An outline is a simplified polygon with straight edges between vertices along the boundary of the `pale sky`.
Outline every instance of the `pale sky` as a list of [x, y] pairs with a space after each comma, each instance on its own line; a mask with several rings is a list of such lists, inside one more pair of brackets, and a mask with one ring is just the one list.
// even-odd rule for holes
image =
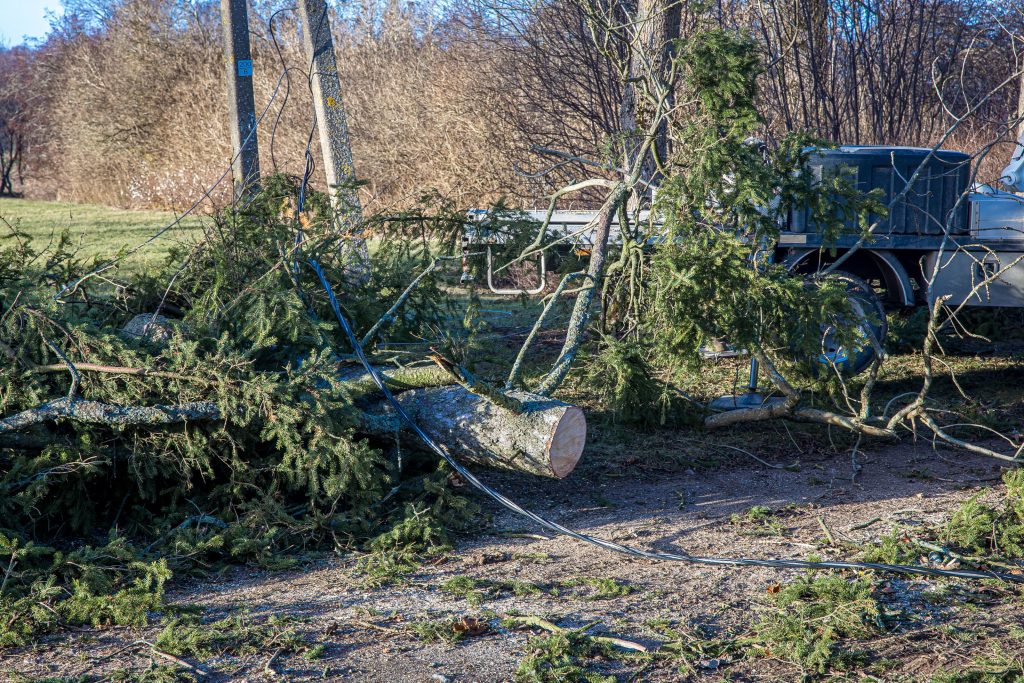
[[43, 38], [49, 30], [49, 24], [47, 18], [47, 11], [60, 15], [64, 11], [59, 0], [0, 0], [0, 44], [8, 47], [23, 44], [27, 38]]

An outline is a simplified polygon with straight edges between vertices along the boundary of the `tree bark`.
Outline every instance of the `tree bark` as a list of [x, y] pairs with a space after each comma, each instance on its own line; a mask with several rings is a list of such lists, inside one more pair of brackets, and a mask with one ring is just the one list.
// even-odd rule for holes
[[191, 421], [220, 419], [221, 412], [214, 401], [195, 402], [172, 405], [142, 406], [121, 406], [80, 399], [61, 398], [0, 420], [0, 435], [20, 431], [37, 424], [64, 418], [80, 422], [118, 426], [151, 426], [172, 424]]
[[[632, 168], [640, 154], [642, 143], [637, 137], [651, 122], [651, 104], [637, 92], [638, 81], [646, 77], [650, 83], [667, 81], [672, 55], [673, 44], [680, 34], [682, 3], [671, 0], [639, 0], [634, 17], [635, 32], [629, 66], [629, 77], [624, 85], [620, 113], [620, 129], [627, 135], [624, 168]], [[668, 121], [664, 118], [659, 124], [649, 153], [642, 163], [640, 179], [643, 187], [635, 190], [629, 198], [627, 210], [632, 214], [639, 210], [642, 201], [649, 202], [653, 199], [650, 184], [658, 181], [658, 170], [655, 158], [663, 165], [668, 155]]]
[[[522, 406], [521, 412], [513, 412], [459, 386], [449, 386], [409, 391], [395, 397], [428, 436], [442, 444], [459, 460], [490, 467], [561, 479], [572, 472], [582, 453], [586, 437], [586, 420], [581, 409], [563, 402], [522, 391], [505, 392]], [[380, 404], [368, 411], [362, 427], [366, 432], [380, 434], [394, 433], [402, 426], [391, 406]]]
[[[450, 373], [435, 365], [391, 368], [376, 367], [389, 389], [396, 393], [413, 389], [451, 385], [453, 380]], [[345, 388], [353, 400], [365, 399], [375, 394], [379, 395], [379, 388], [367, 372], [360, 366], [349, 366], [342, 370], [340, 377]]]
[[[417, 382], [431, 387], [408, 390], [398, 395], [397, 400], [429, 436], [444, 445], [455, 457], [467, 462], [554, 478], [563, 478], [571, 472], [581, 456], [586, 437], [586, 422], [582, 410], [566, 403], [521, 391], [502, 392], [518, 410], [512, 410], [461, 386], [429, 386], [452, 379], [444, 370], [434, 367], [395, 369], [384, 377], [393, 391], [402, 391]], [[188, 422], [221, 420], [223, 415], [215, 400], [168, 405], [146, 406], [122, 406], [81, 399], [62, 398], [0, 419], [0, 447], [20, 447], [37, 446], [40, 435], [17, 434], [37, 425], [62, 419], [79, 422], [115, 426], [157, 427]], [[378, 435], [393, 434], [404, 426], [390, 406], [377, 400], [362, 413], [361, 432]], [[367, 375], [357, 376], [344, 380], [352, 395], [366, 402], [377, 390]]]
[[551, 370], [541, 383], [537, 393], [544, 395], [550, 395], [559, 387], [572, 365], [583, 339], [591, 317], [591, 310], [596, 292], [600, 291], [607, 253], [611, 225], [615, 215], [630, 192], [630, 187], [625, 181], [615, 186], [597, 218], [591, 254], [587, 272], [588, 284], [577, 296], [570, 318], [562, 349]]

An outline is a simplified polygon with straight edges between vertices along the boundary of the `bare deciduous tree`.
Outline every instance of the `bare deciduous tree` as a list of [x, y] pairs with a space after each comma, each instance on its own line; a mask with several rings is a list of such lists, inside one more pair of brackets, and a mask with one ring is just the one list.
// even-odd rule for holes
[[28, 55], [25, 49], [0, 50], [0, 195], [16, 195], [15, 185], [24, 186], [24, 174], [27, 164], [26, 158], [31, 135], [38, 121], [33, 118], [42, 114], [33, 108], [32, 80], [26, 63]]

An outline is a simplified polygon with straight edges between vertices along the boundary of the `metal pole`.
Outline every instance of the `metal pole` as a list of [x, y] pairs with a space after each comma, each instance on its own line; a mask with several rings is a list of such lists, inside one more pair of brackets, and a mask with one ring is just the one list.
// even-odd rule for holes
[[254, 96], [252, 83], [253, 71], [246, 0], [221, 0], [222, 27], [227, 79], [231, 135], [234, 160], [232, 165], [235, 199], [240, 198], [256, 188], [260, 177]]
[[[759, 362], [752, 352], [751, 355], [748, 383], [748, 393], [756, 393], [758, 386], [758, 382]], [[774, 262], [774, 250], [762, 241], [757, 249], [752, 256], [754, 263], [754, 267], [759, 267], [757, 263], [757, 257], [759, 253], [764, 253], [764, 265]]]
[[313, 101], [327, 182], [335, 205], [342, 214], [361, 214], [361, 209], [354, 185], [355, 175], [346, 116], [342, 102], [336, 59], [325, 0], [301, 0], [298, 4], [306, 53], [312, 67], [311, 78]]

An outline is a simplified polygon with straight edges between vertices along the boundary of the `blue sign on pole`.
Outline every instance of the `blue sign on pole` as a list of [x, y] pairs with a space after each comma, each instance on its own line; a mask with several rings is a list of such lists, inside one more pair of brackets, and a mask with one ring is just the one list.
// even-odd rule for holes
[[253, 73], [253, 63], [251, 59], [237, 61], [237, 66], [238, 77], [252, 77]]

